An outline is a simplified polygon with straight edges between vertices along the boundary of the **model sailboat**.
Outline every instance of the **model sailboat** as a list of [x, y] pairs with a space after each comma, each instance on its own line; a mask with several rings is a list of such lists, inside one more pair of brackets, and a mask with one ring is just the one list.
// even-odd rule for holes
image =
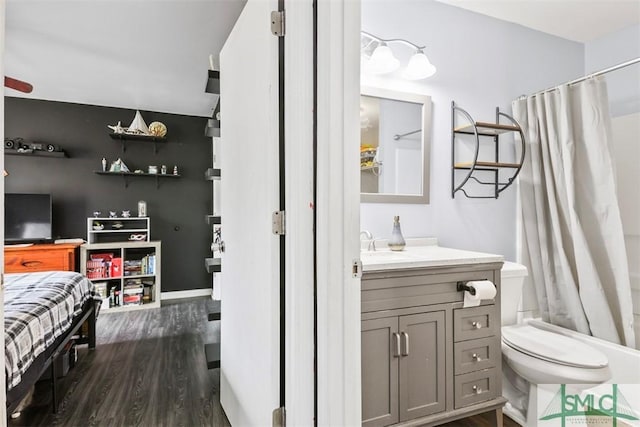
[[129, 126], [125, 131], [126, 133], [133, 134], [137, 134], [148, 135], [150, 134], [149, 129], [141, 115], [138, 109], [133, 120]]

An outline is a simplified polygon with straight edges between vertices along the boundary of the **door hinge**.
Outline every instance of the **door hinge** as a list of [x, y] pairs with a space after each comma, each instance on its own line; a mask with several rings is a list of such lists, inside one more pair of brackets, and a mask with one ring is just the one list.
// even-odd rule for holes
[[271, 11], [271, 28], [272, 34], [279, 37], [283, 37], [285, 34], [285, 11]]
[[286, 230], [285, 225], [285, 211], [275, 211], [272, 215], [272, 230], [273, 234], [280, 235], [285, 235]]
[[285, 408], [284, 407], [275, 408], [272, 414], [272, 427], [285, 427], [286, 425], [285, 412]]
[[362, 276], [362, 261], [359, 259], [354, 259], [352, 265], [352, 277], [355, 278], [361, 278]]

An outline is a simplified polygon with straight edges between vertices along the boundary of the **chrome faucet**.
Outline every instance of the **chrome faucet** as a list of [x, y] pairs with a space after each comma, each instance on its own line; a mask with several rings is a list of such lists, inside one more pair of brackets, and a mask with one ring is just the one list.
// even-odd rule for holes
[[368, 244], [368, 251], [376, 251], [375, 242], [375, 240], [371, 232], [367, 230], [362, 230], [360, 233], [360, 237], [361, 241], [362, 239], [363, 234], [367, 240], [368, 238], [369, 243]]

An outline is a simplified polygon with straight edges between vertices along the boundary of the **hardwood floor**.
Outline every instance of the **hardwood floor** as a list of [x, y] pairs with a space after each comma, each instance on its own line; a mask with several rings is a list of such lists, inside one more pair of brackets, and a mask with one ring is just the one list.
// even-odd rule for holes
[[56, 415], [51, 413], [51, 394], [47, 383], [38, 383], [33, 404], [17, 419], [9, 421], [10, 426], [230, 426], [219, 403], [219, 370], [207, 370], [204, 352], [204, 343], [217, 341], [219, 337], [219, 322], [207, 322], [207, 313], [216, 306], [208, 297], [163, 304], [162, 308], [113, 314], [101, 312], [97, 325], [97, 347], [95, 351], [80, 349], [78, 363], [62, 381], [62, 389], [65, 396]]
[[[219, 322], [207, 322], [207, 313], [217, 307], [209, 297], [171, 302], [163, 302], [162, 308], [113, 314], [101, 312], [97, 325], [97, 347], [95, 351], [79, 348], [79, 362], [60, 383], [64, 396], [57, 415], [51, 412], [51, 393], [47, 382], [39, 383], [31, 406], [24, 410], [19, 418], [9, 421], [8, 426], [177, 426], [208, 426], [225, 427], [230, 425], [219, 403], [219, 369], [207, 370], [204, 354], [204, 343], [219, 341]], [[493, 427], [489, 417], [479, 416], [446, 424], [445, 427]], [[505, 427], [517, 427], [517, 424], [505, 417]]]

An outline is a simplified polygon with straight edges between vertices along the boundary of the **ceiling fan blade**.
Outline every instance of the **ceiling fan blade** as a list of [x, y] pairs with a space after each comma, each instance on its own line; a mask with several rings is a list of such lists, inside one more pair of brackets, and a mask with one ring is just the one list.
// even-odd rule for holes
[[4, 79], [4, 86], [21, 92], [27, 93], [31, 93], [33, 89], [32, 85], [26, 82], [9, 77], [5, 76]]

